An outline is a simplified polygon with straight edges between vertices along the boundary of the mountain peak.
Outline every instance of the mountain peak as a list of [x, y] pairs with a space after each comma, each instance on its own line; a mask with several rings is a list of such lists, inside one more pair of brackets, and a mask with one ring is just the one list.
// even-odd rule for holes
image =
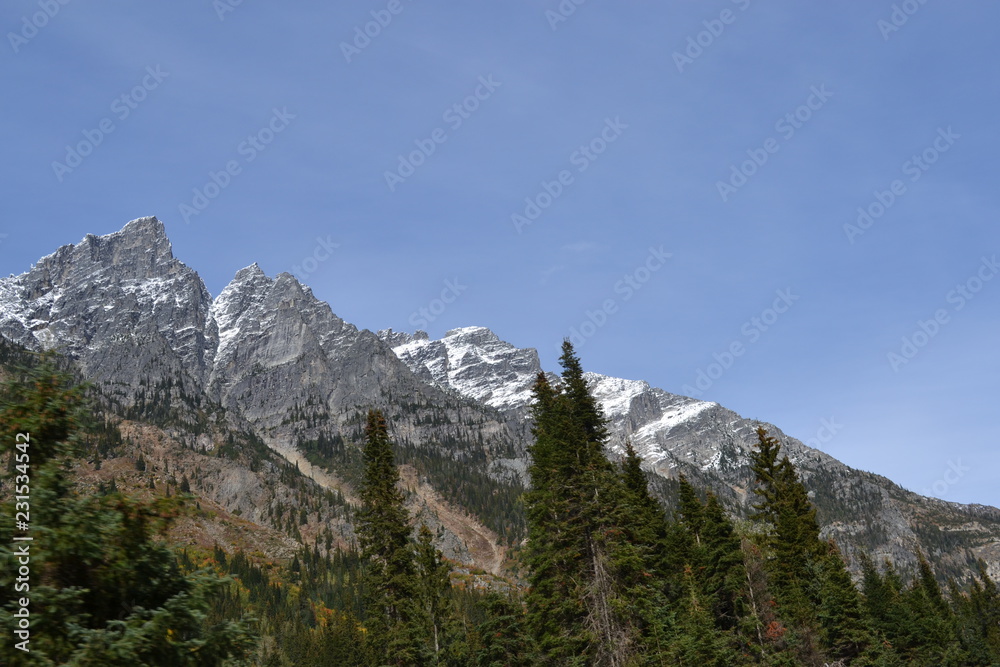
[[380, 330], [376, 333], [377, 337], [393, 348], [416, 341], [425, 341], [429, 340], [429, 335], [424, 330], [416, 330], [413, 334], [395, 331], [391, 328]]
[[148, 277], [159, 272], [161, 268], [175, 263], [170, 242], [166, 235], [163, 223], [153, 215], [128, 221], [119, 231], [100, 236], [87, 234], [77, 246], [64, 246], [66, 252], [75, 257], [85, 256], [106, 266], [119, 265], [129, 265], [142, 271]]
[[459, 337], [477, 341], [489, 342], [500, 341], [499, 337], [489, 328], [481, 326], [468, 326], [448, 330], [445, 335], [445, 338]]
[[115, 233], [124, 235], [153, 237], [166, 239], [165, 229], [163, 223], [155, 216], [145, 216], [128, 221], [120, 231]]
[[[162, 346], [154, 352], [148, 347], [141, 354], [156, 355], [166, 365], [174, 364], [175, 370], [186, 364], [195, 375], [204, 369], [205, 354], [214, 344], [202, 325], [211, 298], [197, 273], [174, 258], [162, 222], [151, 216], [132, 220], [116, 232], [100, 236], [88, 234], [76, 245], [65, 245], [41, 259], [25, 274], [8, 280], [0, 324], [4, 336], [31, 349], [51, 347], [55, 342], [69, 355], [75, 357], [88, 372], [114, 374], [126, 385], [144, 372], [136, 365], [129, 371], [109, 370], [107, 352], [121, 341], [156, 340]], [[129, 361], [138, 364], [149, 359], [135, 357]]]
[[231, 283], [256, 282], [262, 279], [267, 279], [269, 280], [264, 272], [257, 262], [254, 263], [237, 271]]
[[441, 340], [430, 340], [422, 331], [423, 337], [380, 331], [380, 337], [391, 344], [395, 353], [419, 377], [432, 384], [448, 389], [501, 410], [524, 407], [531, 402], [533, 382], [541, 369], [536, 349], [520, 349], [502, 340], [490, 329], [482, 326], [470, 326], [449, 330]]

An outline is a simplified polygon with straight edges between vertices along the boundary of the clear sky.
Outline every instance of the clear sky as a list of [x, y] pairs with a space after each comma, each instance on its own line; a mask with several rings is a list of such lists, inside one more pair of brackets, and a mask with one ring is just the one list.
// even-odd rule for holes
[[338, 315], [362, 328], [425, 329], [435, 338], [458, 326], [485, 325], [518, 347], [537, 347], [547, 368], [555, 369], [559, 341], [572, 335], [586, 368], [718, 402], [746, 416], [766, 420], [854, 466], [883, 474], [909, 488], [953, 500], [1000, 505], [1000, 353], [997, 349], [1000, 302], [997, 160], [1000, 153], [998, 3], [930, 0], [843, 2], [519, 0], [453, 3], [406, 0], [274, 3], [230, 0], [147, 3], [11, 0], [0, 9], [2, 32], [0, 271], [18, 274], [61, 244], [117, 230], [129, 219], [152, 214], [163, 220], [177, 256], [198, 271], [215, 296], [240, 268], [257, 261], [269, 275], [295, 270]]

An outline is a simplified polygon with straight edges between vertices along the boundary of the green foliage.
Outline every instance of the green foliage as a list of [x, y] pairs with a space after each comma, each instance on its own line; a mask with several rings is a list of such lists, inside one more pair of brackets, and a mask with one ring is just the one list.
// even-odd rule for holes
[[485, 600], [486, 620], [478, 627], [482, 645], [476, 656], [475, 667], [531, 667], [531, 646], [526, 633], [523, 607], [519, 601], [509, 596], [498, 593], [489, 593]]
[[418, 634], [419, 609], [415, 584], [416, 569], [409, 540], [408, 513], [404, 506], [404, 496], [398, 487], [399, 479], [385, 420], [381, 412], [373, 410], [367, 414], [364, 483], [361, 489], [362, 508], [358, 513], [356, 526], [362, 555], [367, 565], [366, 579], [369, 593], [366, 623], [370, 633], [369, 643], [374, 656], [384, 664], [401, 665], [414, 664], [421, 658], [423, 649]]
[[951, 585], [951, 601], [956, 617], [956, 625], [960, 640], [968, 655], [969, 661], [978, 664], [1000, 664], [1000, 597], [997, 586], [988, 575], [985, 564], [981, 559], [977, 564], [977, 577], [973, 580], [968, 592], [959, 591], [953, 581]]
[[469, 664], [471, 648], [460, 625], [452, 596], [449, 574], [451, 568], [443, 560], [440, 553], [433, 543], [433, 535], [425, 524], [421, 524], [415, 549], [416, 583], [416, 597], [420, 612], [421, 634], [424, 640], [424, 652], [430, 665], [460, 665]]
[[605, 521], [616, 475], [602, 450], [606, 432], [599, 410], [587, 391], [577, 359], [567, 341], [563, 346], [563, 388], [553, 388], [542, 373], [535, 383], [534, 426], [535, 443], [528, 449], [533, 461], [529, 469], [532, 487], [525, 495], [529, 529], [529, 541], [526, 556], [531, 587], [527, 597], [528, 623], [537, 645], [539, 661], [563, 664], [586, 664], [605, 651], [628, 649], [631, 643], [625, 620], [613, 601], [622, 591], [608, 575], [612, 564], [613, 531], [622, 532]]
[[[111, 400], [74, 382], [55, 357], [37, 357], [0, 343], [0, 359], [27, 363], [8, 375], [0, 408], [0, 432], [10, 444], [15, 433], [31, 432], [31, 615], [31, 656], [6, 644], [0, 648], [1, 664], [357, 666], [430, 665], [493, 667], [539, 665], [862, 665], [1000, 665], [1000, 596], [982, 561], [964, 589], [952, 579], [943, 591], [939, 576], [963, 574], [961, 557], [936, 573], [921, 553], [915, 573], [899, 573], [888, 562], [880, 569], [861, 551], [861, 591], [855, 586], [837, 547], [820, 539], [816, 508], [778, 442], [760, 429], [751, 467], [756, 483], [753, 516], [762, 532], [737, 530], [722, 504], [735, 495], [702, 490], [686, 479], [649, 478], [630, 443], [617, 467], [606, 457], [607, 427], [571, 346], [564, 344], [562, 381], [554, 387], [541, 375], [536, 382], [530, 489], [524, 496], [526, 529], [516, 500], [520, 483], [499, 481], [489, 474], [487, 448], [458, 429], [438, 442], [392, 444], [381, 412], [368, 412], [362, 449], [338, 435], [302, 443], [309, 460], [331, 466], [360, 491], [363, 504], [354, 518], [360, 552], [335, 549], [328, 529], [280, 563], [221, 549], [170, 551], [163, 537], [202, 477], [171, 482], [181, 495], [142, 502], [118, 491], [150, 476], [126, 471], [85, 497], [75, 491], [71, 469], [83, 454], [97, 465], [107, 454], [132, 455], [136, 444], [124, 445], [114, 421], [86, 402]], [[425, 525], [414, 541], [395, 462], [411, 464], [437, 488], [515, 543], [528, 531], [524, 557], [530, 589], [486, 594], [451, 586], [449, 570]], [[143, 383], [142, 400], [133, 410], [191, 430], [203, 427], [212, 407], [184, 397], [184, 378]], [[293, 465], [277, 466], [278, 476], [298, 496], [268, 509], [274, 523], [301, 541], [298, 526], [320, 513], [322, 501], [348, 516], [352, 508], [335, 492], [310, 501], [308, 483]], [[254, 434], [223, 432], [215, 455], [258, 467], [272, 455]], [[17, 556], [10, 545], [0, 545], [0, 626], [15, 628]], [[316, 427], [329, 421], [318, 402], [293, 410], [293, 419]], [[945, 529], [917, 525], [922, 540], [950, 549], [958, 545]], [[416, 423], [457, 425], [453, 413], [424, 407]], [[0, 532], [13, 533], [13, 506], [0, 506]], [[832, 494], [839, 482], [819, 474], [810, 486]], [[650, 492], [654, 492], [677, 505], [676, 517], [669, 517]], [[847, 505], [827, 502], [821, 512], [846, 517]], [[134, 467], [143, 474], [150, 464], [140, 451]], [[417, 408], [401, 403], [394, 414]]]
[[[780, 457], [780, 444], [761, 427], [757, 429], [758, 445], [752, 456], [752, 466], [757, 484], [754, 492], [762, 500], [753, 506], [756, 512], [751, 518], [764, 522], [768, 529], [765, 545], [773, 554], [768, 567], [775, 597], [787, 622], [805, 629], [814, 629], [816, 625], [816, 591], [820, 587], [819, 562], [825, 550], [819, 534], [815, 508], [811, 505], [806, 491], [787, 456]], [[810, 636], [809, 632], [800, 632], [800, 636]]]
[[76, 383], [68, 373], [60, 368], [56, 357], [48, 353], [35, 358], [29, 358], [31, 365], [17, 367], [0, 392], [0, 441], [13, 444], [18, 433], [29, 433], [32, 441], [30, 452], [31, 465], [37, 468], [62, 455], [76, 454], [80, 441], [80, 432], [90, 424], [91, 420], [86, 404], [87, 386]]
[[[78, 496], [71, 485], [68, 472], [78, 429], [86, 422], [84, 392], [47, 360], [7, 385], [0, 413], [0, 430], [4, 433], [30, 433], [31, 507], [30, 576], [18, 593], [31, 600], [31, 654], [20, 652], [8, 640], [0, 649], [5, 664], [216, 665], [240, 660], [250, 653], [254, 639], [246, 622], [227, 620], [205, 622], [210, 598], [221, 583], [206, 571], [186, 575], [180, 571], [173, 553], [157, 539], [179, 510], [171, 501], [143, 503], [114, 494], [103, 496]], [[0, 625], [14, 627], [18, 601], [15, 592], [15, 575], [22, 552], [4, 544], [0, 548]], [[13, 532], [13, 507], [2, 507], [3, 534]]]
[[728, 667], [738, 663], [739, 656], [726, 633], [718, 628], [712, 610], [710, 601], [702, 591], [703, 586], [692, 569], [688, 569], [684, 576], [685, 593], [678, 602], [677, 621], [673, 636], [666, 654], [672, 664], [685, 665], [706, 665], [714, 667]]
[[568, 341], [563, 343], [562, 384], [553, 388], [542, 373], [537, 377], [533, 410], [535, 442], [529, 448], [532, 489], [525, 494], [530, 539], [525, 556], [531, 587], [527, 596], [527, 624], [535, 643], [536, 661], [547, 664], [623, 664], [657, 655], [657, 642], [662, 652], [666, 631], [656, 553], [665, 525], [650, 501], [636, 456], [630, 455], [621, 471], [611, 464], [603, 451], [607, 438], [606, 422], [585, 381], [580, 363]]
[[275, 567], [269, 562], [266, 569], [253, 562], [241, 551], [229, 556], [217, 545], [210, 558], [217, 570], [230, 574], [236, 583], [224, 589], [214, 598], [211, 615], [218, 618], [228, 618], [249, 613], [259, 619], [257, 626], [261, 640], [253, 660], [254, 664], [302, 667], [319, 667], [333, 664], [346, 667], [366, 667], [371, 664], [365, 651], [363, 630], [357, 619], [364, 609], [360, 560], [356, 553], [336, 551], [322, 558], [315, 550], [304, 548], [293, 558], [300, 564], [297, 573], [290, 567]]
[[872, 639], [863, 615], [860, 595], [852, 580], [837, 546], [831, 541], [827, 543], [828, 552], [820, 557], [820, 589], [818, 593], [817, 617], [821, 643], [825, 655], [838, 660], [851, 660], [859, 656], [870, 646]]

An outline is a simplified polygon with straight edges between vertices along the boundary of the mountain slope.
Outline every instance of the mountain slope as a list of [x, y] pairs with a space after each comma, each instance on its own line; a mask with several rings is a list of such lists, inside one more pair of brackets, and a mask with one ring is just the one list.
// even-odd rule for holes
[[[878, 475], [852, 469], [828, 455], [787, 436], [772, 424], [749, 420], [717, 404], [672, 394], [639, 381], [586, 373], [587, 380], [610, 423], [612, 454], [621, 455], [628, 439], [643, 458], [648, 472], [667, 481], [682, 473], [718, 494], [739, 514], [748, 515], [753, 499], [753, 476], [747, 463], [756, 439], [755, 430], [762, 425], [778, 440], [804, 479], [817, 506], [824, 535], [836, 539], [849, 555], [861, 548], [906, 566], [913, 565], [916, 548], [932, 555], [944, 571], [957, 572], [968, 567], [970, 555], [987, 559], [993, 572], [1000, 572], [1000, 509], [979, 505], [960, 505], [917, 495]], [[421, 379], [504, 410], [523, 419], [530, 401], [530, 386], [541, 369], [535, 350], [517, 349], [484, 327], [467, 327], [447, 332], [442, 340], [430, 340], [422, 331], [412, 336], [386, 330], [378, 333]]]
[[[88, 236], [43, 258], [25, 274], [0, 279], [0, 335], [29, 349], [58, 348], [77, 361], [84, 375], [97, 384], [122, 416], [155, 424], [191, 448], [216, 448], [228, 432], [246, 432], [311, 473], [319, 484], [349, 498], [359, 477], [361, 425], [365, 411], [374, 406], [387, 411], [401, 462], [409, 468], [412, 508], [443, 531], [441, 541], [453, 559], [473, 563], [485, 557], [494, 571], [497, 549], [520, 540], [523, 520], [517, 501], [525, 480], [530, 388], [541, 369], [536, 351], [508, 345], [487, 328], [469, 327], [453, 330], [440, 340], [386, 330], [377, 335], [347, 323], [289, 274], [267, 277], [256, 264], [241, 270], [214, 301], [196, 272], [174, 258], [162, 222], [144, 217], [105, 237]], [[861, 547], [908, 565], [918, 546], [949, 573], [966, 567], [973, 554], [986, 558], [993, 572], [1000, 572], [1000, 510], [960, 505], [917, 496], [878, 476], [854, 470], [765, 424], [799, 468], [818, 506], [824, 534], [836, 538], [848, 554]], [[629, 439], [644, 458], [653, 488], [669, 503], [679, 472], [723, 497], [736, 515], [747, 514], [753, 481], [747, 463], [758, 421], [747, 420], [717, 404], [671, 394], [640, 381], [590, 374], [586, 375], [611, 424], [613, 455]], [[471, 545], [487, 535], [498, 542], [493, 550]]]

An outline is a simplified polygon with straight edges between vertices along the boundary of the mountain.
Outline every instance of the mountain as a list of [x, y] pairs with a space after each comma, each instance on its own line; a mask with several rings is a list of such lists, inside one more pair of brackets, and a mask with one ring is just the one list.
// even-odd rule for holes
[[[269, 277], [255, 264], [241, 270], [214, 300], [197, 273], [174, 257], [162, 223], [153, 217], [132, 220], [119, 232], [60, 247], [21, 275], [0, 279], [0, 335], [26, 349], [58, 349], [77, 362], [83, 375], [99, 388], [137, 450], [154, 450], [161, 464], [192, 471], [194, 490], [244, 519], [307, 541], [328, 533], [337, 544], [353, 540], [348, 508], [360, 475], [360, 434], [365, 412], [373, 406], [386, 410], [413, 511], [438, 531], [441, 548], [452, 560], [500, 572], [508, 549], [523, 539], [523, 519], [517, 502], [524, 485], [532, 382], [542, 370], [536, 350], [515, 348], [484, 327], [458, 328], [433, 341], [424, 332], [364, 331], [341, 319], [290, 273]], [[908, 567], [918, 547], [946, 574], [968, 570], [973, 558], [984, 557], [993, 573], [1000, 573], [1000, 510], [982, 505], [962, 505], [919, 496], [880, 476], [853, 469], [763, 423], [782, 444], [810, 489], [825, 535], [836, 539], [849, 556], [860, 548]], [[590, 373], [586, 376], [611, 425], [611, 455], [620, 454], [627, 439], [643, 457], [653, 490], [671, 503], [679, 472], [718, 494], [737, 517], [748, 515], [753, 481], [747, 462], [759, 422], [743, 418], [720, 405], [672, 394], [643, 382]], [[284, 516], [297, 504], [310, 508], [300, 536]], [[280, 483], [286, 491], [268, 492]]]
[[[966, 548], [996, 568], [1000, 559], [1000, 510], [988, 506], [951, 503], [914, 494], [878, 475], [852, 469], [828, 455], [787, 436], [771, 424], [746, 419], [716, 403], [670, 394], [645, 382], [589, 373], [585, 374], [610, 423], [612, 453], [621, 455], [626, 439], [631, 442], [653, 474], [667, 481], [682, 473], [726, 499], [737, 514], [746, 515], [751, 504], [753, 479], [747, 464], [760, 425], [776, 436], [809, 488], [826, 536], [836, 539], [848, 555], [860, 548], [906, 566], [912, 565], [913, 551], [917, 546], [934, 557], [942, 567], [959, 569], [967, 560]], [[430, 340], [422, 331], [412, 336], [385, 331], [379, 333], [420, 378], [463, 395], [524, 416], [533, 379], [541, 369], [535, 350], [522, 350], [503, 342], [485, 327], [467, 327], [450, 331], [440, 340]]]

